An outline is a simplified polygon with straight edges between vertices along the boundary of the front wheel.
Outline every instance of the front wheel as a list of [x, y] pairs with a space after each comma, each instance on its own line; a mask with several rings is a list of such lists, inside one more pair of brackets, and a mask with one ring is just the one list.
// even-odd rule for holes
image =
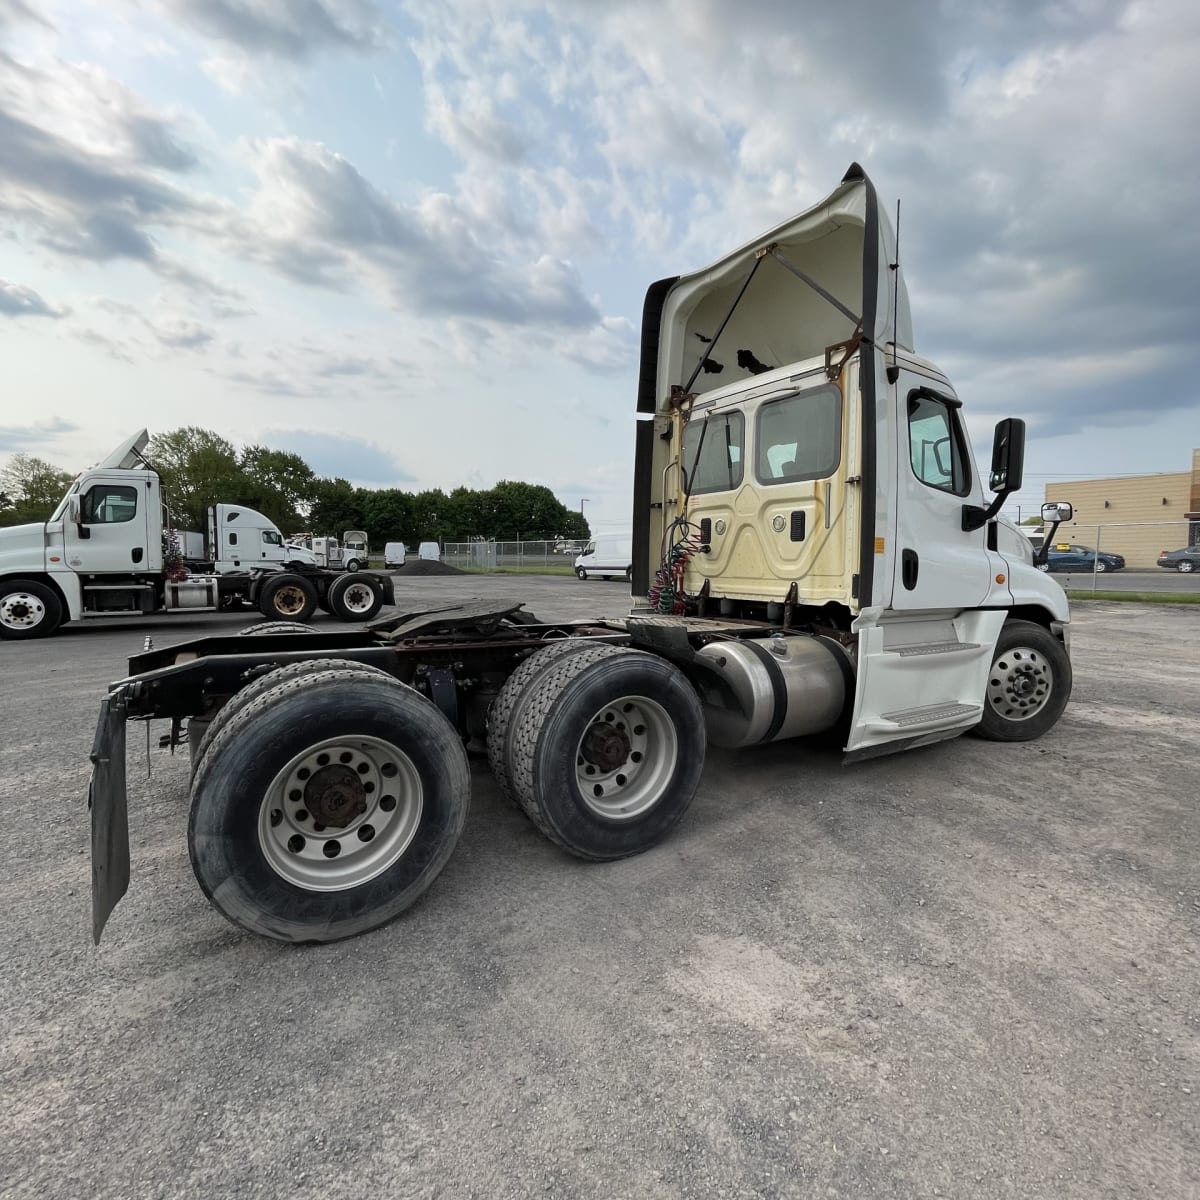
[[582, 567], [575, 567], [575, 573], [580, 580], [586, 580], [588, 577], [586, 570]]
[[1044, 562], [1036, 564], [1036, 569], [1044, 573], [1048, 573], [1050, 569], [1049, 562]]
[[414, 691], [362, 673], [335, 671], [285, 681], [256, 698], [213, 742], [198, 769], [193, 786], [188, 841], [194, 872], [207, 897], [230, 922], [274, 940], [297, 943], [331, 942], [364, 933], [397, 917], [425, 892], [449, 859], [465, 823], [470, 797], [470, 769], [460, 738], [442, 712]]
[[356, 558], [352, 558], [345, 563], [345, 571], [352, 573], [359, 571], [364, 564], [361, 564]]
[[1062, 643], [1042, 626], [1027, 621], [1008, 620], [1000, 633], [988, 679], [982, 721], [972, 732], [988, 740], [1010, 742], [1030, 741], [1042, 736], [1056, 724], [1065, 708], [1072, 689], [1072, 670], [1069, 657]]
[[0, 584], [0, 638], [12, 640], [31, 639], [51, 635], [62, 622], [62, 603], [52, 589], [36, 581], [19, 579]]
[[1102, 560], [1098, 560], [1095, 565], [1096, 573], [1104, 573], [1109, 569], [1106, 563]]

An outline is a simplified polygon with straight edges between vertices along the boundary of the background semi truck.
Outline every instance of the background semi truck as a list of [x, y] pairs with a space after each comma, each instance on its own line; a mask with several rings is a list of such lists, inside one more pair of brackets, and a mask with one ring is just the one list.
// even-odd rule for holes
[[[301, 626], [258, 638], [210, 638], [138, 655], [102, 702], [92, 759], [93, 931], [96, 939], [130, 879], [124, 768], [127, 719], [172, 721], [171, 745], [187, 740], [193, 762], [188, 847], [199, 885], [228, 920], [271, 939], [330, 942], [373, 928], [405, 911], [432, 883], [452, 853], [468, 812], [470, 781], [466, 746], [484, 747], [501, 791], [555, 844], [584, 860], [605, 861], [646, 850], [673, 829], [696, 793], [708, 742], [734, 749], [817, 733], [836, 740], [849, 762], [974, 732], [998, 742], [1027, 742], [1054, 727], [1070, 696], [1069, 613], [1063, 589], [1036, 569], [1028, 538], [997, 514], [1021, 480], [1025, 426], [1012, 418], [997, 424], [987, 485], [972, 457], [959, 399], [944, 372], [916, 353], [894, 236], [867, 176], [856, 164], [826, 200], [701, 271], [651, 285], [643, 312], [633, 505], [633, 609], [628, 617], [567, 624], [538, 622], [518, 606], [476, 601], [402, 611], [359, 632], [323, 636]], [[1070, 519], [1070, 506], [1046, 506], [1046, 521]]]
[[173, 530], [162, 503], [160, 480], [141, 456], [149, 436], [144, 429], [124, 441], [96, 467], [79, 475], [47, 522], [0, 529], [0, 638], [18, 639], [48, 636], [70, 620], [255, 606], [267, 617], [306, 622], [318, 606], [346, 621], [368, 620], [394, 598], [390, 577], [365, 573], [346, 575], [321, 569], [311, 551], [286, 544], [280, 530], [262, 514], [242, 505], [215, 504], [207, 512], [207, 534]]

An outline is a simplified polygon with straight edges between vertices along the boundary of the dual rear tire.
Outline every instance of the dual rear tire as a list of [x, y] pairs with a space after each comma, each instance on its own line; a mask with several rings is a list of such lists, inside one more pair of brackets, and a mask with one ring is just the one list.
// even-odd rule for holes
[[332, 581], [323, 598], [311, 580], [297, 573], [285, 572], [268, 580], [261, 588], [258, 598], [259, 611], [270, 620], [308, 622], [319, 605], [339, 620], [352, 623], [370, 621], [377, 615], [384, 603], [384, 591], [380, 582], [373, 576], [361, 573], [340, 575]]
[[531, 657], [508, 681], [489, 714], [488, 756], [502, 792], [519, 806], [543, 834], [572, 855], [594, 861], [609, 861], [642, 852], [659, 842], [684, 815], [697, 789], [705, 755], [704, 723], [697, 694], [679, 670], [662, 658], [627, 648], [583, 643], [555, 644]]
[[234, 924], [268, 938], [297, 943], [336, 941], [372, 930], [397, 917], [419, 899], [447, 863], [465, 824], [471, 794], [468, 761], [457, 731], [434, 705], [382, 672], [356, 664], [305, 664], [276, 671], [256, 683], [256, 693], [207, 731], [195, 763], [188, 833], [189, 852], [198, 883], [215, 907]]

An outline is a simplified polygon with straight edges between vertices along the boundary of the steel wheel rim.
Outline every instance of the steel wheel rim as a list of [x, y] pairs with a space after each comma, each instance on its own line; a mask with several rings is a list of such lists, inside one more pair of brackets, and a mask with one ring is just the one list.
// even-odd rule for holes
[[[292, 758], [274, 777], [259, 808], [258, 831], [260, 849], [273, 871], [287, 882], [308, 891], [331, 892], [356, 887], [382, 874], [401, 858], [415, 838], [423, 810], [423, 789], [418, 769], [404, 752], [386, 740], [364, 735], [345, 735], [316, 742]], [[346, 799], [339, 812], [331, 805], [333, 796]], [[350, 782], [349, 775], [359, 782], [358, 792]]]
[[590, 812], [612, 821], [633, 820], [654, 807], [667, 791], [675, 772], [679, 750], [674, 724], [663, 706], [645, 696], [624, 696], [602, 707], [589, 719], [575, 749], [575, 777], [580, 796]]
[[42, 623], [46, 615], [45, 606], [39, 598], [26, 592], [15, 592], [5, 595], [0, 602], [0, 624], [8, 629], [19, 632], [34, 629]]
[[285, 616], [293, 616], [303, 611], [306, 601], [306, 597], [302, 589], [295, 585], [285, 585], [277, 590], [274, 594], [273, 605], [276, 611]]
[[374, 596], [372, 590], [364, 584], [355, 584], [346, 588], [341, 597], [343, 605], [349, 613], [360, 614], [368, 612], [374, 602]]
[[1017, 721], [1028, 720], [1043, 710], [1052, 695], [1054, 686], [1052, 666], [1045, 656], [1033, 648], [1021, 646], [1006, 651], [996, 658], [989, 677], [988, 700], [994, 712], [1008, 720]]

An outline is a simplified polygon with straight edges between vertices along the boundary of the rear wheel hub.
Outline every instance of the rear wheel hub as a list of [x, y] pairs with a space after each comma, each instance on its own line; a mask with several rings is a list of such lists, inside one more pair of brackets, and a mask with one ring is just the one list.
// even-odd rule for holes
[[356, 817], [367, 811], [366, 795], [358, 773], [349, 767], [339, 764], [322, 767], [311, 776], [304, 789], [304, 803], [316, 822], [326, 826], [344, 828]]

